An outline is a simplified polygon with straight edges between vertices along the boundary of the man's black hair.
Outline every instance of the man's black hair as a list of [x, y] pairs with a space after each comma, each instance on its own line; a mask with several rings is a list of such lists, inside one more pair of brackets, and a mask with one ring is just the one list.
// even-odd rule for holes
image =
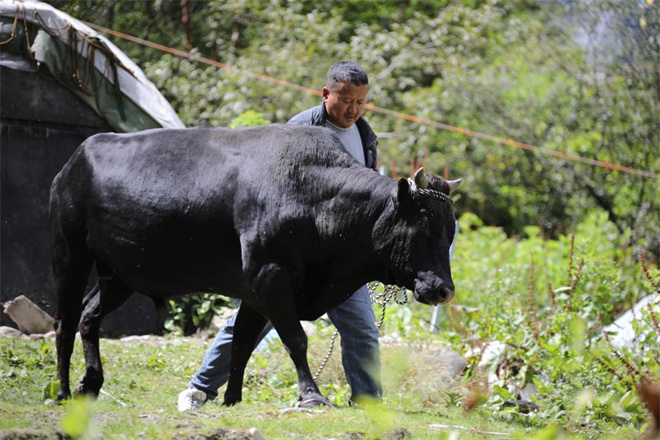
[[350, 83], [356, 86], [368, 85], [368, 77], [365, 71], [357, 64], [353, 62], [342, 61], [334, 64], [329, 68], [326, 79], [326, 87], [331, 88], [341, 83]]

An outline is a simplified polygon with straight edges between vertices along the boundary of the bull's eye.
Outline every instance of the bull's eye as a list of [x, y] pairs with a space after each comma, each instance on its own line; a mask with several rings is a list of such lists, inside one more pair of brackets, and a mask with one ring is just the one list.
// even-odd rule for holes
[[420, 229], [426, 229], [428, 226], [428, 219], [427, 215], [428, 215], [427, 211], [425, 209], [421, 209], [419, 214], [418, 221], [417, 219], [417, 224]]

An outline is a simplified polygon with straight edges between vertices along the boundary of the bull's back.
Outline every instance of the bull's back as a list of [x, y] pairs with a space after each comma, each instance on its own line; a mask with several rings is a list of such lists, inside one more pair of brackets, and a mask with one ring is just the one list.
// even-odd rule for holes
[[240, 130], [208, 129], [166, 130], [160, 129], [128, 134], [100, 134], [92, 137], [84, 144], [84, 158], [88, 161], [95, 179], [94, 184], [106, 188], [115, 188], [130, 195], [141, 193], [141, 203], [150, 197], [164, 201], [164, 194], [170, 194], [172, 202], [209, 200], [219, 195], [235, 193], [237, 188], [259, 191], [277, 186], [288, 187], [290, 179], [298, 179], [291, 173], [304, 168], [356, 165], [356, 163], [329, 132], [315, 127], [269, 125]]
[[91, 184], [97, 194], [102, 193], [125, 197], [128, 201], [136, 198], [140, 205], [160, 206], [166, 208], [173, 204], [188, 202], [198, 203], [213, 196], [222, 182], [233, 177], [236, 161], [236, 149], [229, 144], [221, 144], [214, 140], [213, 132], [205, 132], [193, 133], [195, 130], [150, 130], [134, 134], [103, 134], [92, 137], [84, 146], [84, 160], [88, 162], [92, 179]]

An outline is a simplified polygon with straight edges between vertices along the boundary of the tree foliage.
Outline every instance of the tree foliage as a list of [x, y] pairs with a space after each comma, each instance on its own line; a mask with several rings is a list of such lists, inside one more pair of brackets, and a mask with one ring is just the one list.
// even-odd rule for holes
[[[76, 17], [236, 66], [240, 70], [209, 67], [119, 40], [115, 42], [139, 63], [168, 98], [186, 124], [227, 126], [247, 110], [261, 114], [264, 120], [281, 123], [302, 110], [318, 103], [318, 97], [284, 86], [276, 86], [243, 73], [249, 71], [320, 90], [327, 68], [338, 59], [357, 60], [371, 76], [370, 102], [381, 107], [547, 149], [642, 170], [660, 172], [660, 39], [660, 6], [655, 2], [590, 1], [474, 0], [341, 1], [233, 0], [179, 1], [155, 0], [109, 3], [103, 0], [74, 0], [54, 3]], [[604, 211], [622, 235], [642, 237], [641, 243], [657, 259], [660, 254], [660, 180], [624, 173], [453, 133], [370, 111], [367, 116], [380, 137], [380, 161], [390, 173], [407, 176], [411, 163], [423, 163], [430, 172], [443, 175], [447, 165], [451, 176], [465, 179], [458, 210], [475, 212], [486, 224], [500, 225], [509, 233], [524, 235], [525, 225], [539, 225], [547, 236], [571, 229], [591, 211]]]

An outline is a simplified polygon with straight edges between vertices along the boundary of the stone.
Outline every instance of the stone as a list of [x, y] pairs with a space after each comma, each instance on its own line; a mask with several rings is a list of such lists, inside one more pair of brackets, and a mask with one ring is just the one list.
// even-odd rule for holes
[[423, 361], [436, 365], [447, 373], [448, 376], [453, 377], [461, 376], [465, 370], [467, 363], [467, 359], [449, 347], [437, 347], [429, 350], [425, 353]]
[[660, 337], [652, 334], [646, 334], [638, 335], [635, 330], [635, 321], [641, 317], [644, 311], [650, 308], [657, 314], [660, 313], [660, 295], [656, 294], [652, 294], [643, 298], [631, 309], [627, 311], [618, 318], [611, 324], [604, 327], [602, 331], [609, 334], [609, 339], [612, 345], [617, 348], [624, 347], [631, 349], [638, 349], [641, 344], [637, 341], [641, 338], [643, 342], [647, 337], [652, 337], [656, 338], [656, 343]]
[[253, 427], [248, 431], [253, 440], [265, 440], [263, 436], [257, 428]]
[[54, 319], [26, 297], [21, 295], [8, 302], [4, 303], [4, 311], [18, 326], [21, 331], [27, 335], [36, 334], [44, 334], [54, 330]]
[[22, 336], [22, 332], [18, 330], [11, 327], [5, 326], [1, 326], [0, 329], [0, 335], [1, 337], [14, 338], [18, 338]]
[[506, 408], [512, 407], [513, 408], [517, 408], [521, 413], [526, 414], [538, 410], [538, 406], [534, 403], [530, 401], [524, 400], [508, 400], [503, 403], [503, 407]]

